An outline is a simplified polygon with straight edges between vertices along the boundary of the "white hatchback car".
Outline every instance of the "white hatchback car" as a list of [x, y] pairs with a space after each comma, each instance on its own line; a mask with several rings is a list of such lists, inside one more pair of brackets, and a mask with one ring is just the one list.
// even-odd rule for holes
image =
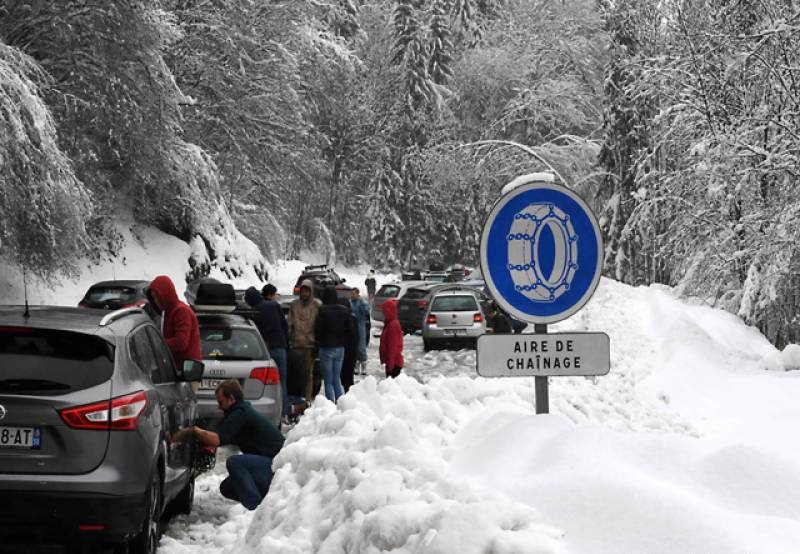
[[446, 344], [464, 344], [474, 348], [479, 336], [487, 332], [487, 324], [482, 307], [481, 294], [477, 291], [464, 287], [445, 289], [434, 293], [429, 304], [427, 312], [422, 325], [422, 333], [424, 350], [428, 351]]

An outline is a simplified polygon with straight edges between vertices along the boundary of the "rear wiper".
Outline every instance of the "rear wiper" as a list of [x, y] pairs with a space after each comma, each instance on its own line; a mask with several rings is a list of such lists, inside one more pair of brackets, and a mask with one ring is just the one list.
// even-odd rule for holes
[[252, 361], [254, 358], [246, 356], [224, 355], [214, 356], [210, 357], [210, 359], [218, 361]]
[[8, 379], [0, 380], [0, 391], [12, 392], [22, 390], [49, 390], [58, 389], [56, 390], [71, 389], [70, 385], [64, 383], [43, 379], [37, 379], [24, 378], [20, 379]]

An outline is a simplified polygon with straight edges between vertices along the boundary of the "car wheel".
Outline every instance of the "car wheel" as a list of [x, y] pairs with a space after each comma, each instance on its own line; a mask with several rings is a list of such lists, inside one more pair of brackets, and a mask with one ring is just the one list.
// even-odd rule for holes
[[161, 482], [160, 476], [158, 470], [154, 467], [149, 490], [147, 496], [147, 507], [146, 516], [143, 529], [137, 536], [132, 539], [129, 545], [129, 554], [155, 554], [161, 535], [161, 521], [162, 505]]
[[195, 473], [193, 470], [190, 477], [184, 488], [179, 493], [167, 506], [165, 511], [170, 517], [175, 515], [186, 514], [186, 515], [190, 514], [193, 506], [195, 487]]
[[423, 349], [425, 352], [429, 352], [432, 348], [431, 343], [428, 339], [424, 339], [423, 337]]

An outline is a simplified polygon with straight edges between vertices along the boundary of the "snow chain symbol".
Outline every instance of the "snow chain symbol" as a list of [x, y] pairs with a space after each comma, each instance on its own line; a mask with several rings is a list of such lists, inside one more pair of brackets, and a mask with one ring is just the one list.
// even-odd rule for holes
[[[517, 291], [533, 301], [549, 303], [568, 291], [578, 268], [578, 237], [568, 215], [552, 204], [533, 203], [515, 215], [507, 237], [508, 253], [508, 268]], [[545, 229], [549, 230], [554, 242], [552, 268], [547, 276], [543, 272], [544, 260], [539, 258], [542, 248], [542, 234]]]

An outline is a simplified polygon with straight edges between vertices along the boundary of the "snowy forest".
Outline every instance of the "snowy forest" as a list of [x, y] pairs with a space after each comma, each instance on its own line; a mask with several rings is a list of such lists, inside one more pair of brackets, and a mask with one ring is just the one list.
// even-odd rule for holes
[[0, 257], [42, 276], [69, 274], [78, 259], [115, 256], [121, 241], [115, 225], [121, 217], [156, 227], [214, 253], [219, 236], [246, 235], [268, 260], [291, 258], [306, 250], [324, 252], [339, 264], [365, 262], [384, 269], [427, 265], [431, 260], [475, 264], [483, 219], [504, 184], [520, 174], [551, 169], [595, 208], [605, 236], [605, 275], [633, 285], [662, 283], [707, 304], [725, 308], [758, 327], [778, 346], [798, 341], [800, 270], [798, 177], [800, 140], [800, 3], [792, 0], [734, 2], [719, 0], [123, 0], [112, 2], [1, 0], [0, 15]]

